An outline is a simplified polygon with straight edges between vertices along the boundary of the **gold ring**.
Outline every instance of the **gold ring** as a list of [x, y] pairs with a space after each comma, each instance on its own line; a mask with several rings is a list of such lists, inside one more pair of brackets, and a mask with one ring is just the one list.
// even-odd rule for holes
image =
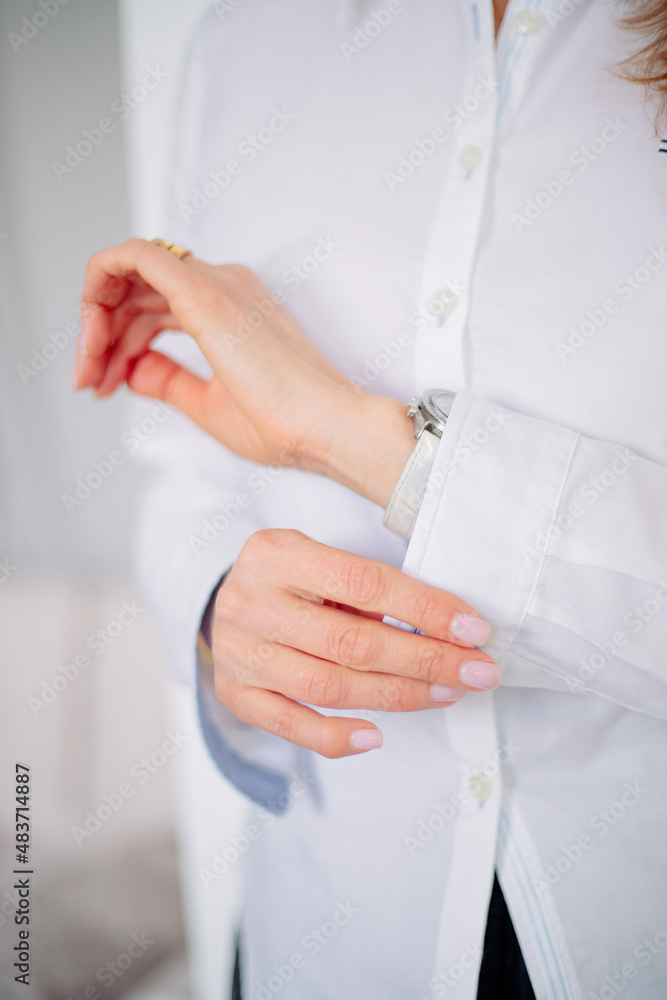
[[150, 241], [156, 245], [161, 247], [167, 250], [179, 259], [192, 254], [192, 251], [184, 247], [174, 243], [168, 243], [160, 238], [156, 238]]

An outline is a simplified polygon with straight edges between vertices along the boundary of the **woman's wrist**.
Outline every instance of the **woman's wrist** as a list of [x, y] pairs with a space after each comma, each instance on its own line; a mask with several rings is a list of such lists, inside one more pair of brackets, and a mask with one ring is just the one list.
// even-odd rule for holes
[[305, 467], [324, 474], [382, 507], [386, 507], [396, 484], [414, 448], [412, 421], [407, 417], [407, 404], [388, 397], [374, 396], [368, 393], [349, 393], [344, 390], [328, 420], [326, 430], [317, 437], [311, 446], [313, 453], [303, 463]]

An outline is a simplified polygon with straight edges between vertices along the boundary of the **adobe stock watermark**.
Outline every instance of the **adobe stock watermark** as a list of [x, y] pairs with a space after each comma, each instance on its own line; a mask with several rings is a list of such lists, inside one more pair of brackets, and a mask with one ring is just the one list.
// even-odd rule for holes
[[561, 198], [565, 191], [574, 184], [578, 176], [587, 171], [591, 164], [598, 160], [629, 126], [618, 118], [607, 118], [600, 134], [573, 151], [569, 158], [569, 164], [576, 169], [577, 173], [567, 168], [560, 170], [555, 178], [543, 181], [540, 190], [534, 194], [532, 198], [527, 198], [522, 212], [511, 213], [510, 220], [518, 234], [533, 225], [554, 202]]
[[39, 0], [33, 13], [29, 16], [24, 16], [21, 21], [21, 27], [15, 32], [8, 32], [7, 39], [16, 54], [35, 37], [59, 13], [62, 7], [68, 4], [71, 0]]
[[[383, 177], [390, 191], [395, 192], [398, 187], [410, 179], [436, 152], [441, 145], [447, 141], [450, 133], [441, 126], [436, 126], [424, 137], [416, 138], [410, 150], [399, 157], [394, 170], [384, 170]], [[453, 105], [443, 113], [442, 118], [446, 126], [452, 131], [456, 130], [477, 111], [482, 104], [495, 94], [498, 88], [498, 82], [492, 76], [482, 76], [473, 90], [461, 101]]]
[[32, 347], [31, 352], [31, 361], [27, 364], [18, 364], [16, 370], [24, 386], [28, 385], [31, 380], [41, 374], [49, 365], [53, 361], [68, 348], [70, 344], [77, 341], [81, 331], [81, 321], [68, 321], [63, 328], [49, 334], [47, 340], [38, 348]]
[[367, 49], [378, 36], [393, 22], [395, 17], [405, 11], [405, 6], [402, 0], [388, 0], [385, 6], [375, 10], [364, 23], [356, 28], [350, 41], [339, 42], [339, 48], [343, 57], [348, 64], [358, 55]]
[[4, 926], [7, 918], [11, 918], [12, 924], [16, 913], [19, 908], [20, 898], [20, 886], [14, 884], [11, 888], [3, 891], [0, 903], [0, 929]]
[[272, 973], [265, 982], [257, 981], [247, 994], [248, 1000], [270, 1000], [281, 992], [298, 972], [306, 968], [309, 960], [320, 953], [361, 910], [349, 899], [344, 901], [338, 900], [330, 918], [318, 926], [312, 927], [302, 938], [300, 942], [301, 951], [295, 951], [282, 964], [274, 964]]
[[[107, 991], [130, 969], [134, 962], [141, 958], [156, 941], [149, 938], [145, 931], [140, 934], [132, 933], [125, 950], [101, 966], [96, 970], [95, 978]], [[97, 986], [90, 985], [77, 997], [70, 996], [67, 1000], [101, 1000], [103, 995]]]
[[110, 105], [110, 112], [115, 118], [103, 116], [93, 128], [84, 128], [81, 133], [81, 137], [65, 147], [64, 154], [61, 161], [55, 159], [51, 163], [51, 167], [59, 182], [72, 173], [102, 144], [106, 136], [115, 132], [118, 122], [122, 122], [148, 98], [168, 76], [167, 72], [156, 66], [146, 68], [141, 80], [128, 91], [120, 94]]
[[[28, 696], [27, 705], [35, 718], [43, 711], [60, 698], [85, 671], [91, 667], [94, 661], [89, 652], [79, 651], [66, 663], [62, 664], [51, 678], [42, 682], [38, 696]], [[134, 623], [146, 611], [134, 600], [122, 602], [115, 617], [89, 634], [84, 641], [85, 647], [96, 657], [102, 656]]]
[[173, 414], [173, 410], [167, 408], [162, 404], [156, 404], [148, 417], [144, 417], [138, 424], [133, 425], [122, 433], [120, 439], [121, 448], [113, 449], [103, 459], [93, 461], [91, 470], [76, 479], [71, 493], [61, 493], [61, 500], [68, 514], [72, 514], [75, 509], [79, 508], [96, 493], [114, 474], [117, 468], [127, 464], [127, 456], [136, 452]]
[[637, 961], [624, 963], [618, 972], [605, 975], [604, 980], [601, 986], [596, 987], [597, 992], [589, 991], [587, 1000], [615, 1000], [638, 975], [640, 969], [650, 965], [656, 957], [663, 956], [667, 947], [667, 924], [649, 937], [644, 937], [632, 951], [632, 957]]
[[[410, 314], [408, 318], [408, 329], [402, 330], [392, 338], [380, 343], [380, 349], [372, 356], [364, 359], [361, 374], [349, 374], [350, 381], [362, 388], [367, 388], [383, 375], [403, 354], [405, 350], [414, 344], [416, 336], [426, 331], [433, 322], [434, 317], [425, 306], [421, 306]], [[465, 291], [466, 285], [460, 279], [448, 279], [442, 282], [441, 289], [453, 296], [458, 297]]]
[[603, 469], [596, 475], [589, 478], [578, 490], [578, 498], [570, 501], [566, 509], [559, 512], [550, 526], [544, 531], [536, 532], [532, 545], [522, 545], [522, 555], [527, 564], [544, 556], [552, 543], [556, 541], [585, 515], [589, 507], [595, 504], [613, 488], [639, 458], [637, 454], [619, 445], [615, 450], [615, 456], [609, 465]]
[[480, 790], [482, 781], [487, 781], [499, 773], [501, 764], [512, 758], [521, 751], [521, 747], [510, 741], [506, 743], [500, 743], [494, 755], [477, 770], [469, 772], [463, 779], [463, 783], [467, 788], [468, 792], [458, 791], [454, 792], [449, 799], [434, 805], [430, 816], [419, 820], [412, 835], [403, 836], [403, 843], [408, 853], [412, 858], [420, 850], [433, 841], [437, 834], [445, 828], [465, 806], [477, 798], [474, 792]]
[[11, 561], [9, 557], [6, 557], [0, 561], [0, 585], [7, 582], [7, 581], [12, 575], [18, 571], [18, 566]]
[[257, 467], [247, 478], [246, 482], [249, 493], [244, 490], [237, 492], [232, 500], [221, 502], [217, 508], [217, 512], [202, 522], [198, 532], [188, 535], [188, 543], [194, 555], [199, 555], [217, 541], [231, 525], [237, 521], [241, 514], [251, 506], [255, 498], [264, 494], [269, 487], [281, 476], [287, 466], [275, 466]]
[[219, 19], [224, 20], [232, 14], [245, 3], [245, 0], [215, 0], [213, 7]]
[[[543, 867], [543, 878], [532, 878], [533, 883], [539, 895], [548, 891], [573, 869], [598, 843], [592, 834], [582, 833], [573, 844], [560, 846], [561, 854], [555, 859]], [[606, 808], [598, 811], [590, 818], [588, 825], [599, 840], [607, 835], [650, 790], [642, 786], [639, 781], [627, 781], [617, 799]]]
[[549, 26], [553, 29], [564, 22], [584, 4], [587, 0], [561, 0], [556, 9], [547, 9], [544, 14], [545, 19]]
[[[256, 330], [263, 325], [264, 320], [271, 318], [279, 305], [283, 305], [288, 299], [288, 295], [280, 288], [273, 288], [264, 299], [254, 301], [255, 308], [246, 315], [239, 318], [233, 331], [228, 329], [221, 332], [219, 342], [231, 353], [239, 346], [251, 338]], [[311, 250], [299, 261], [292, 264], [282, 272], [281, 280], [291, 292], [298, 290], [335, 252], [341, 245], [330, 236], [320, 238]]]
[[291, 291], [296, 291], [316, 273], [323, 263], [327, 262], [337, 249], [342, 245], [329, 234], [325, 237], [320, 237], [309, 253], [300, 260], [292, 264], [282, 272], [281, 281]]
[[192, 192], [189, 202], [181, 202], [178, 207], [181, 217], [187, 223], [199, 215], [231, 185], [233, 179], [241, 175], [246, 166], [252, 163], [297, 117], [285, 107], [275, 107], [267, 123], [256, 132], [247, 136], [237, 146], [237, 158], [230, 159], [218, 170], [211, 170], [208, 175]]
[[417, 1000], [433, 1000], [433, 997], [446, 997], [450, 989], [456, 988], [468, 971], [477, 969], [482, 958], [482, 950], [478, 944], [466, 944], [458, 960], [450, 964], [446, 969], [437, 971], [427, 984], [429, 995], [421, 995]]
[[[248, 823], [241, 833], [229, 836], [225, 846], [213, 854], [208, 866], [198, 868], [197, 873], [204, 887], [208, 888], [230, 870], [247, 852], [253, 843], [261, 839], [265, 832], [275, 824], [277, 818], [276, 814], [262, 807], [257, 807], [256, 812], [257, 822]], [[305, 774], [293, 778], [288, 785], [288, 790], [280, 795], [276, 801], [277, 806], [285, 810], [291, 802], [305, 794], [316, 779]]]
[[71, 830], [72, 836], [79, 847], [113, 818], [130, 798], [134, 797], [138, 787], [145, 785], [153, 775], [159, 772], [190, 738], [178, 730], [168, 731], [162, 744], [149, 755], [141, 758], [131, 766], [129, 773], [132, 780], [121, 782], [117, 789], [102, 795], [102, 800], [96, 808], [86, 810], [81, 825], [72, 825]]
[[596, 644], [597, 650], [586, 659], [580, 658], [577, 668], [577, 675], [564, 678], [571, 693], [580, 693], [588, 690], [588, 684], [600, 670], [626, 646], [632, 635], [636, 635], [659, 614], [664, 614], [667, 603], [667, 582], [660, 580], [653, 596], [646, 599], [642, 604], [638, 604], [623, 617], [623, 627], [616, 630], [606, 641]]
[[632, 271], [624, 273], [612, 286], [616, 297], [609, 296], [597, 307], [587, 311], [585, 319], [577, 326], [571, 325], [568, 329], [569, 335], [566, 341], [557, 341], [554, 346], [561, 361], [565, 362], [589, 342], [606, 324], [610, 316], [617, 314], [621, 303], [627, 303], [644, 287], [654, 274], [662, 269], [667, 261], [667, 251], [663, 245], [651, 248], [645, 260]]
[[411, 504], [419, 507], [437, 491], [442, 491], [449, 477], [456, 475], [469, 459], [481, 451], [498, 432], [502, 430], [511, 418], [512, 414], [498, 406], [492, 406], [482, 422], [472, 431], [467, 431], [461, 434], [455, 445], [453, 456], [437, 468], [432, 471], [424, 491], [419, 495], [415, 492], [408, 491], [407, 498]]

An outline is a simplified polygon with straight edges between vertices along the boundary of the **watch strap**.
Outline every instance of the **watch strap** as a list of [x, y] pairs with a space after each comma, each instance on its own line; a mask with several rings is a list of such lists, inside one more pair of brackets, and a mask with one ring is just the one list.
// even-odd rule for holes
[[424, 429], [396, 485], [384, 514], [383, 523], [386, 528], [407, 540], [410, 539], [428, 482], [439, 443], [441, 438]]

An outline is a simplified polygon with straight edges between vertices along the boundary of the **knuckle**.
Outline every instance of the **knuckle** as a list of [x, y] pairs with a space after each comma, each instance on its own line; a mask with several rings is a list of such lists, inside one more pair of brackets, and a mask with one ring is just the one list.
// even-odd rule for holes
[[380, 701], [385, 704], [389, 710], [402, 711], [408, 710], [414, 703], [414, 685], [409, 678], [401, 678], [399, 677], [392, 680], [388, 686], [380, 691]]
[[244, 592], [235, 581], [229, 579], [220, 588], [215, 599], [214, 614], [214, 623], [234, 621], [241, 619], [248, 606], [247, 598]]
[[347, 755], [346, 751], [343, 749], [336, 724], [338, 720], [332, 719], [323, 719], [318, 732], [317, 743], [314, 748], [318, 754], [329, 759], [337, 759]]
[[239, 558], [254, 568], [265, 569], [267, 562], [272, 564], [281, 559], [285, 549], [296, 544], [305, 537], [301, 532], [290, 529], [266, 528], [256, 532], [247, 539], [241, 551]]
[[366, 629], [359, 624], [344, 622], [334, 626], [329, 633], [326, 645], [328, 658], [336, 662], [347, 665], [358, 665], [370, 663], [373, 644]]
[[340, 704], [344, 694], [344, 687], [340, 676], [336, 671], [320, 670], [310, 674], [305, 685], [307, 703], [325, 707], [336, 707]]
[[238, 281], [249, 281], [255, 278], [254, 272], [250, 268], [243, 264], [236, 262], [225, 264], [221, 270], [222, 274]]
[[132, 237], [126, 242], [127, 249], [135, 253], [144, 251], [151, 246], [151, 242], [147, 240], [137, 237]]
[[277, 541], [276, 537], [278, 533], [278, 529], [261, 529], [250, 536], [245, 543], [242, 549], [242, 555], [261, 558], [273, 552], [276, 546]]
[[345, 575], [345, 583], [348, 594], [351, 599], [350, 603], [354, 605], [356, 601], [363, 604], [373, 603], [380, 600], [384, 591], [384, 579], [381, 565], [371, 560], [354, 559], [350, 564]]
[[420, 592], [415, 595], [410, 612], [410, 624], [418, 625], [427, 621], [432, 617], [433, 611], [433, 596], [431, 592], [420, 589]]
[[292, 710], [283, 710], [274, 717], [273, 724], [273, 730], [275, 735], [292, 743], [296, 742], [298, 734], [298, 721]]
[[421, 679], [432, 682], [437, 680], [442, 674], [442, 656], [440, 651], [437, 646], [429, 643], [425, 647], [420, 653], [417, 665], [416, 675]]

